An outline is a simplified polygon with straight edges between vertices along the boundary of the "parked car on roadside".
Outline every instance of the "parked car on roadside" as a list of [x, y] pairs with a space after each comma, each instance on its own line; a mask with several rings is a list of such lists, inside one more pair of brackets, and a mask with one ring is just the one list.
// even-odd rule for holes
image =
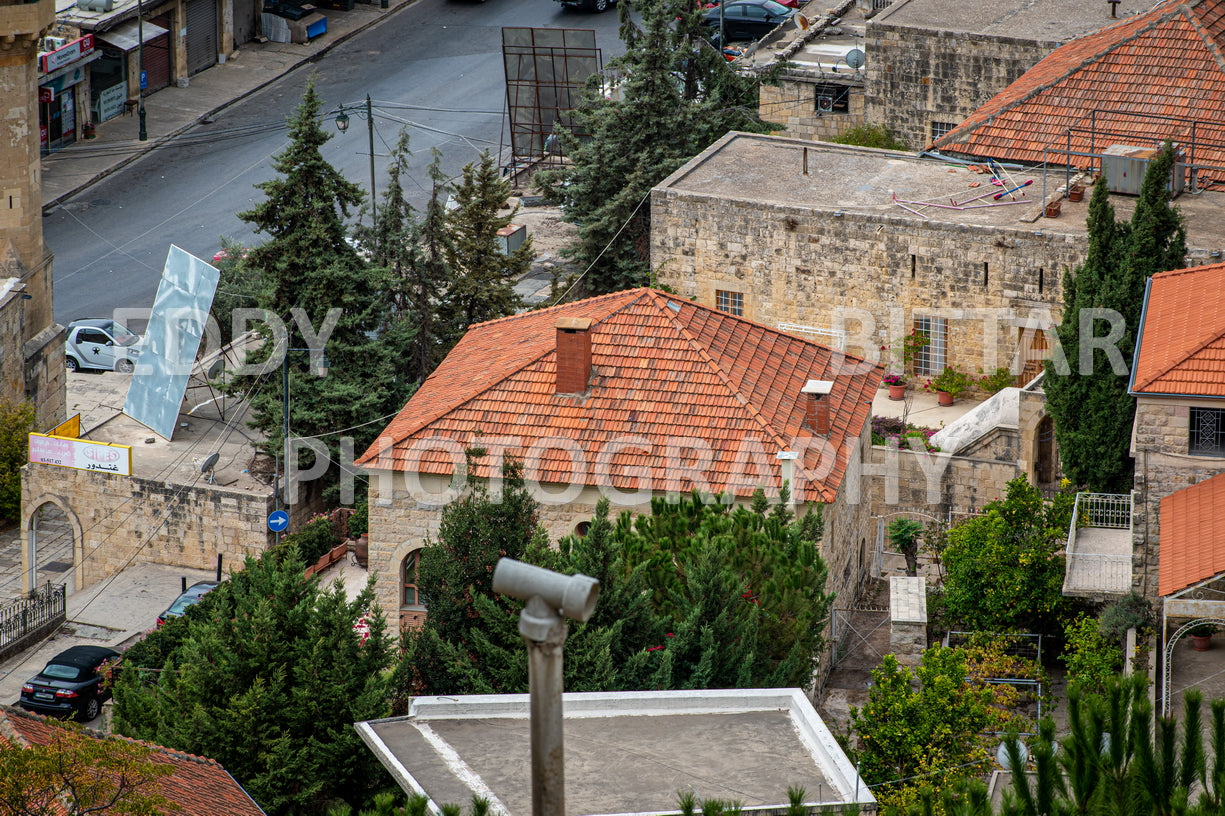
[[564, 6], [580, 8], [591, 12], [598, 13], [606, 11], [609, 7], [615, 3], [615, 0], [556, 0]]
[[71, 647], [52, 658], [41, 671], [23, 685], [17, 705], [24, 709], [42, 714], [60, 717], [75, 717], [84, 723], [98, 717], [102, 703], [111, 697], [112, 690], [104, 680], [102, 668], [117, 663], [121, 653], [107, 647], [84, 645]]
[[[789, 8], [774, 0], [734, 0], [723, 5], [723, 23], [725, 30], [724, 43], [737, 42], [756, 41], [774, 30], [777, 26], [790, 20], [796, 13], [795, 9]], [[716, 7], [705, 11], [703, 25], [712, 30], [712, 40], [717, 41], [720, 23], [720, 8]]]
[[65, 343], [65, 362], [69, 371], [87, 370], [116, 371], [123, 373], [131, 373], [140, 354], [141, 337], [117, 322], [106, 318], [73, 320], [68, 326]]
[[202, 581], [194, 584], [181, 594], [176, 599], [164, 612], [158, 615], [156, 624], [159, 628], [168, 620], [183, 615], [189, 607], [199, 602], [202, 597], [218, 585], [217, 581]]

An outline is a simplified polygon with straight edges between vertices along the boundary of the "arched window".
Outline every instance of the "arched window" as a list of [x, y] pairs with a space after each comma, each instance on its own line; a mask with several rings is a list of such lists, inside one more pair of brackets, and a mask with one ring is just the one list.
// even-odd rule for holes
[[402, 599], [402, 606], [419, 606], [421, 603], [417, 585], [420, 550], [415, 550], [406, 556], [401, 565]]

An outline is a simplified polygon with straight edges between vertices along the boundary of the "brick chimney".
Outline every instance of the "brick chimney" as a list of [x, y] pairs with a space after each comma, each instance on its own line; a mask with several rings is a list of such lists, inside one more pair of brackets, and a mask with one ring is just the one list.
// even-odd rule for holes
[[833, 381], [809, 380], [802, 389], [802, 393], [807, 395], [805, 403], [805, 416], [803, 424], [804, 429], [819, 436], [828, 436], [830, 431], [830, 401], [829, 396], [832, 390]]
[[591, 343], [589, 330], [592, 323], [590, 318], [571, 318], [558, 318], [556, 325], [556, 383], [555, 394], [578, 394], [587, 390], [592, 368]]

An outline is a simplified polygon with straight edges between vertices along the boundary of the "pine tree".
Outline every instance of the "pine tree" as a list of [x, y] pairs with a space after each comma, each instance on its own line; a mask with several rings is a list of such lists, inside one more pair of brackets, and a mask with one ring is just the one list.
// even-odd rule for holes
[[[759, 77], [736, 72], [706, 38], [701, 13], [690, 0], [635, 3], [623, 0], [618, 5], [627, 52], [609, 66], [625, 76], [616, 89], [621, 99], [607, 99], [599, 77], [588, 88], [576, 114], [577, 132], [587, 135], [561, 134], [569, 165], [537, 174], [536, 182], [549, 198], [561, 202], [566, 217], [579, 225], [579, 241], [571, 253], [583, 269], [590, 268], [581, 284], [588, 293], [604, 293], [649, 283], [650, 190], [689, 159], [729, 131], [765, 132], [768, 128], [756, 115]], [[641, 12], [642, 29], [630, 18], [633, 11]]]
[[[1065, 276], [1063, 316], [1057, 333], [1065, 360], [1049, 360], [1044, 385], [1048, 409], [1053, 416], [1063, 472], [1073, 483], [1097, 492], [1124, 493], [1131, 488], [1133, 463], [1128, 451], [1136, 404], [1127, 389], [1146, 282], [1154, 273], [1183, 266], [1186, 249], [1182, 216], [1169, 203], [1168, 183], [1175, 160], [1174, 150], [1168, 143], [1149, 167], [1130, 223], [1116, 223], [1103, 177], [1097, 180], [1089, 206], [1087, 255], [1076, 271]], [[1082, 309], [1111, 309], [1123, 317], [1125, 330], [1115, 345], [1125, 364], [1124, 371], [1114, 370], [1106, 354], [1095, 350], [1090, 370], [1082, 371], [1080, 362]], [[1105, 336], [1107, 324], [1099, 320], [1092, 323], [1095, 337]]]
[[453, 191], [456, 208], [447, 215], [447, 240], [442, 248], [453, 277], [445, 299], [452, 346], [473, 324], [511, 315], [523, 305], [513, 286], [530, 268], [533, 252], [530, 238], [518, 249], [508, 255], [502, 252], [497, 232], [511, 223], [514, 213], [498, 215], [511, 191], [510, 180], [500, 178], [491, 155], [486, 151], [479, 162], [467, 165]]
[[[305, 565], [293, 548], [280, 547], [253, 558], [191, 610], [128, 651], [115, 692], [115, 727], [119, 733], [218, 760], [271, 815], [318, 813], [337, 798], [358, 805], [385, 781], [380, 767], [353, 729], [353, 722], [381, 717], [387, 712], [385, 670], [390, 662], [391, 642], [370, 585], [351, 602], [338, 584], [324, 590], [316, 577], [304, 578]], [[371, 632], [364, 642], [352, 627], [365, 614]]]
[[[284, 321], [289, 331], [288, 347], [302, 349], [312, 345], [294, 318], [303, 314], [317, 332], [322, 329], [330, 309], [339, 309], [339, 318], [323, 349], [330, 367], [326, 378], [308, 372], [308, 352], [288, 350], [292, 436], [319, 437], [330, 446], [332, 461], [339, 461], [337, 430], [351, 428], [356, 450], [371, 443], [379, 425], [370, 422], [400, 409], [412, 384], [399, 375], [402, 351], [378, 336], [387, 324], [389, 283], [380, 269], [371, 269], [348, 241], [345, 220], [362, 199], [362, 192], [323, 159], [320, 148], [331, 137], [320, 125], [321, 102], [311, 79], [296, 112], [289, 119], [290, 145], [275, 158], [276, 178], [257, 185], [267, 198], [239, 216], [270, 237], [236, 264], [230, 274], [255, 279], [246, 286], [256, 300], [251, 304], [266, 309]], [[281, 453], [284, 397], [278, 364], [265, 374], [237, 377], [231, 391], [251, 394], [252, 426], [266, 433], [266, 452]], [[272, 343], [268, 341], [253, 359], [279, 361]], [[335, 481], [339, 470], [333, 467], [327, 484]]]

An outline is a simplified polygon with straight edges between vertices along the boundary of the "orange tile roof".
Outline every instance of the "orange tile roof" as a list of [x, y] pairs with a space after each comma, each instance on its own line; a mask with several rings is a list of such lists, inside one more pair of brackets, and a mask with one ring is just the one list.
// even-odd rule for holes
[[[146, 742], [138, 742], [152, 749], [149, 761], [171, 767], [172, 773], [158, 780], [161, 795], [179, 807], [172, 812], [179, 816], [265, 816], [264, 812], [237, 782], [214, 760], [173, 750]], [[11, 741], [28, 746], [49, 744], [63, 727], [55, 721], [15, 707], [0, 705], [0, 741]], [[100, 739], [127, 739], [123, 737], [104, 734], [86, 729], [83, 734]]]
[[1220, 474], [1204, 481], [1175, 492], [1160, 500], [1159, 596], [1165, 596], [1225, 573], [1225, 525], [1221, 521], [1225, 511], [1225, 474]]
[[1163, 272], [1152, 276], [1147, 292], [1135, 363], [1131, 392], [1139, 394], [1174, 394], [1192, 396], [1225, 397], [1225, 263]]
[[[946, 152], [1016, 161], [1065, 163], [1061, 154], [1044, 154], [1043, 149], [1068, 150], [1068, 131], [1072, 129], [1070, 149], [1076, 152], [1099, 153], [1112, 144], [1151, 146], [1167, 137], [1177, 142], [1190, 142], [1194, 119], [1194, 162], [1225, 166], [1225, 22], [1225, 0], [1168, 0], [1151, 10], [1062, 45], [931, 146]], [[1156, 116], [1181, 118], [1176, 122], [1160, 121]], [[1075, 155], [1070, 164], [1085, 163]]]
[[[438, 436], [465, 446], [481, 446], [481, 437], [516, 437], [523, 444], [507, 448], [507, 455], [522, 457], [533, 444], [552, 436], [574, 441], [589, 463], [582, 478], [575, 479], [568, 451], [548, 449], [533, 476], [547, 484], [598, 484], [596, 467], [604, 468], [613, 487], [629, 491], [638, 487], [634, 472], [650, 477], [652, 489], [661, 490], [676, 473], [663, 466], [667, 439], [697, 437], [710, 446], [712, 463], [703, 468], [712, 490], [750, 494], [755, 486], [735, 476], [761, 472], [742, 458], [751, 453], [762, 462], [772, 484], [780, 477], [775, 453], [792, 447], [793, 437], [812, 435], [801, 430], [807, 396], [800, 392], [808, 380], [832, 380], [829, 444], [838, 452], [862, 433], [883, 369], [803, 339], [652, 289], [640, 288], [474, 325], [357, 463], [362, 466], [448, 475], [453, 469], [451, 457], [437, 450], [410, 457], [412, 443]], [[590, 318], [594, 382], [585, 397], [555, 395], [556, 321], [561, 318]], [[827, 473], [817, 479], [821, 452], [807, 447], [803, 465], [811, 472], [804, 500], [832, 501], [845, 471], [845, 456], [839, 455]], [[614, 451], [607, 466], [597, 456], [612, 441], [628, 437], [643, 437], [652, 448]], [[487, 479], [491, 464], [476, 462], [473, 475]], [[761, 450], [740, 447], [755, 437]], [[697, 461], [694, 452], [686, 452], [687, 461]]]

